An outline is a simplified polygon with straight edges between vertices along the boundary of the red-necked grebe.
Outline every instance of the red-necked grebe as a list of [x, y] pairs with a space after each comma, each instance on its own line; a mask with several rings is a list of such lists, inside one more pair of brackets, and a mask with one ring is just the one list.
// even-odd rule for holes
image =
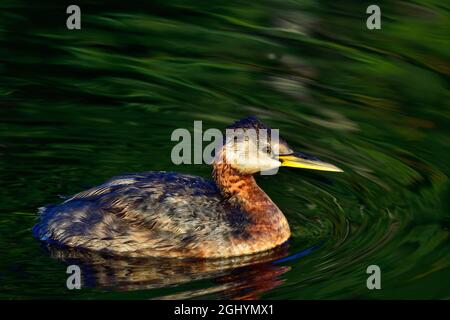
[[[268, 196], [257, 184], [252, 175], [262, 170], [260, 165], [255, 165], [249, 161], [212, 161], [214, 182], [194, 176], [170, 172], [150, 172], [127, 174], [115, 177], [98, 186], [72, 196], [59, 205], [50, 205], [40, 209], [40, 220], [33, 230], [36, 237], [45, 242], [65, 247], [93, 250], [115, 255], [137, 257], [151, 256], [189, 258], [213, 258], [237, 256], [251, 254], [272, 249], [286, 242], [290, 236], [290, 228], [284, 215]], [[337, 167], [301, 153], [294, 153], [283, 140], [275, 141], [269, 140], [260, 148], [260, 141], [249, 141], [250, 137], [239, 142], [234, 139], [229, 143], [241, 143], [241, 146], [226, 148], [226, 143], [220, 153], [222, 157], [233, 158], [239, 157], [242, 150], [250, 143], [258, 145], [258, 156], [266, 169], [277, 168], [283, 166], [338, 172], [342, 171]], [[246, 130], [251, 129], [265, 129], [271, 131], [253, 116], [232, 124], [229, 128]], [[278, 150], [278, 154], [274, 154], [273, 150]]]

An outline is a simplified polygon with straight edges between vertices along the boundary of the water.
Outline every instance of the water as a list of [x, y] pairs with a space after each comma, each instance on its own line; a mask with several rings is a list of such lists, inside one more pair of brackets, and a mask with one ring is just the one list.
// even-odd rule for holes
[[[44, 1], [32, 5], [27, 1], [1, 0], [0, 11], [0, 298], [80, 298], [84, 299], [221, 298], [318, 299], [353, 298], [450, 298], [449, 181], [449, 47], [448, 34], [449, 6], [440, 0], [382, 3], [382, 30], [368, 31], [365, 25], [367, 3], [358, 1], [265, 1], [258, 2], [230, 1], [219, 5], [208, 2], [156, 1], [146, 5], [138, 1], [110, 1], [102, 5], [85, 2], [82, 7], [82, 31], [65, 30], [66, 6]], [[193, 128], [193, 120], [203, 120], [204, 128], [223, 128], [238, 118], [253, 114], [277, 129], [295, 150], [309, 152], [346, 170], [341, 175], [282, 168], [277, 176], [257, 177], [258, 182], [286, 214], [293, 232], [289, 245], [266, 257], [207, 262], [197, 261], [178, 262], [152, 259], [148, 261], [110, 260], [102, 256], [84, 258], [85, 287], [77, 292], [65, 289], [66, 268], [75, 258], [70, 253], [46, 252], [30, 234], [40, 206], [61, 201], [59, 195], [70, 195], [123, 172], [171, 170], [208, 177], [211, 169], [205, 165], [174, 166], [170, 161], [171, 133], [175, 128]], [[375, 263], [382, 270], [382, 290], [366, 289], [366, 268]]]

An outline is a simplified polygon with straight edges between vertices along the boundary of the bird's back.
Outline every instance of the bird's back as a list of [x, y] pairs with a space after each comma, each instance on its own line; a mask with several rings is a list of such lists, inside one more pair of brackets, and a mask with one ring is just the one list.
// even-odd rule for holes
[[34, 228], [34, 234], [43, 241], [65, 246], [88, 249], [114, 254], [130, 256], [150, 256], [195, 257], [224, 255], [219, 250], [226, 250], [232, 247], [231, 239], [243, 232], [245, 225], [249, 223], [247, 215], [234, 205], [222, 197], [215, 184], [211, 181], [199, 177], [169, 172], [145, 172], [115, 177], [98, 186], [77, 194], [58, 205], [51, 205], [41, 208], [40, 222]]

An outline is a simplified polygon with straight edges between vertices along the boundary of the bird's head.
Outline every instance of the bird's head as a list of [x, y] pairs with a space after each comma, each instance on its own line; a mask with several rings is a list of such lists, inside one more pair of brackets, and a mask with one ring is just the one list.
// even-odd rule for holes
[[247, 117], [236, 122], [226, 129], [224, 145], [215, 160], [215, 163], [225, 163], [242, 174], [253, 174], [258, 172], [262, 172], [268, 174], [274, 174], [279, 167], [291, 167], [324, 171], [343, 172], [340, 168], [325, 162], [313, 156], [300, 152], [294, 152], [289, 146], [286, 141], [279, 137], [278, 130], [271, 129], [258, 120], [256, 117]]

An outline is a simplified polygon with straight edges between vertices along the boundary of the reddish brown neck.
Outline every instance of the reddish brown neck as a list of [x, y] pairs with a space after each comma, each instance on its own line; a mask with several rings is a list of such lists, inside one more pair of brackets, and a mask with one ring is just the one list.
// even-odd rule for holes
[[233, 242], [235, 246], [241, 254], [256, 252], [270, 249], [282, 244], [290, 237], [290, 230], [289, 225], [284, 215], [268, 196], [257, 184], [253, 176], [242, 174], [228, 164], [224, 163], [213, 163], [213, 177], [223, 196], [228, 199], [232, 203], [239, 205], [244, 212], [248, 215], [252, 223], [242, 227], [246, 232], [251, 235], [253, 240], [234, 239]]
[[257, 184], [253, 176], [242, 174], [228, 164], [221, 163], [219, 164], [214, 164], [213, 177], [223, 196], [230, 199], [230, 201], [237, 202], [242, 208], [245, 211], [254, 218], [253, 220], [258, 223], [268, 224], [275, 223], [282, 218], [285, 218], [279, 209], [272, 201], [269, 197]]

